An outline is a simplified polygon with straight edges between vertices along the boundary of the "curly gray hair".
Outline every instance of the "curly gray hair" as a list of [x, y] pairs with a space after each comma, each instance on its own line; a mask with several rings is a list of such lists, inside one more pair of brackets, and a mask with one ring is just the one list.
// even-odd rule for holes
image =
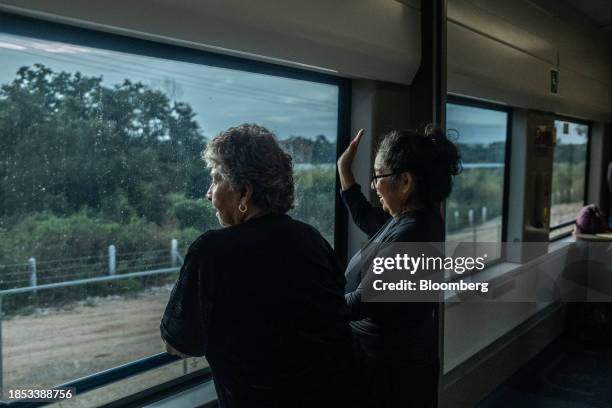
[[261, 210], [285, 213], [294, 207], [295, 187], [292, 157], [281, 148], [274, 135], [264, 127], [253, 124], [243, 124], [236, 127], [232, 127], [222, 132], [210, 141], [202, 153], [202, 157], [208, 167], [217, 169], [229, 182], [231, 187], [236, 190], [243, 190], [247, 184], [253, 188], [252, 200]]

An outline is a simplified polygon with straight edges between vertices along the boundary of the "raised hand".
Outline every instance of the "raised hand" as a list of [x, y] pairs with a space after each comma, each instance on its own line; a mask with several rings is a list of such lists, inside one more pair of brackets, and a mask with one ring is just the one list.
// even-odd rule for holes
[[342, 191], [345, 190], [352, 186], [355, 182], [351, 167], [358, 148], [358, 146], [362, 137], [365, 132], [365, 129], [360, 129], [350, 143], [346, 149], [338, 159], [337, 164]]

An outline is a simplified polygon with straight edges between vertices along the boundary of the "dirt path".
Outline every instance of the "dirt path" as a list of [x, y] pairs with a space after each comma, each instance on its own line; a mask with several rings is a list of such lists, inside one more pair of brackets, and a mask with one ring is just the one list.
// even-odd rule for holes
[[475, 236], [477, 242], [499, 242], [501, 239], [501, 217], [495, 217], [481, 224], [479, 224], [474, 227], [466, 227], [461, 230], [447, 234], [446, 241], [463, 242], [473, 242]]
[[162, 343], [159, 334], [159, 322], [169, 295], [169, 288], [159, 288], [131, 298], [122, 298], [118, 297], [88, 300], [87, 305], [82, 302], [71, 309], [52, 309], [40, 311], [33, 315], [13, 317], [2, 322], [2, 347], [5, 387], [46, 387], [84, 376], [163, 351]]

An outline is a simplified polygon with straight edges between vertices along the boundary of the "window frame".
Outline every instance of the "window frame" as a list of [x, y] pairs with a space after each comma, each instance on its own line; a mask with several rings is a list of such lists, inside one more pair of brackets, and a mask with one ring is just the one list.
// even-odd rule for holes
[[[253, 73], [338, 86], [336, 160], [348, 145], [350, 136], [351, 100], [351, 80], [347, 78], [309, 70], [203, 50], [183, 43], [164, 42], [159, 38], [151, 36], [136, 37], [125, 33], [118, 34], [88, 22], [54, 22], [50, 16], [31, 16], [14, 12], [0, 11], [0, 22], [1, 32], [33, 38], [163, 59], [236, 70]], [[96, 389], [144, 372], [170, 364], [179, 359], [162, 352], [100, 372], [93, 373], [83, 378], [71, 380], [63, 385], [75, 388], [77, 394]], [[146, 398], [154, 395], [160, 398], [173, 394], [183, 385], [212, 381], [209, 368], [204, 368], [190, 374], [181, 376], [169, 382], [135, 393], [140, 398]], [[348, 218], [339, 195], [339, 178], [336, 170], [334, 193], [335, 201], [334, 240], [335, 249], [341, 259], [345, 264], [348, 233]], [[0, 401], [0, 406], [25, 406], [23, 402], [12, 402]], [[42, 406], [49, 403], [33, 403], [26, 406]]]
[[[448, 94], [446, 103], [496, 111], [507, 113], [506, 134], [506, 142], [504, 156], [504, 167], [502, 207], [502, 219], [501, 242], [507, 242], [508, 213], [509, 207], [509, 197], [511, 166], [512, 132], [512, 120], [513, 110], [512, 106], [482, 100], [454, 94]], [[486, 265], [489, 267], [504, 261], [505, 257], [503, 253], [499, 259]]]
[[[559, 121], [568, 122], [581, 125], [585, 125], [588, 127], [587, 136], [585, 165], [584, 184], [583, 206], [585, 206], [588, 200], [588, 193], [590, 164], [591, 148], [591, 138], [593, 126], [593, 122], [565, 115], [553, 114], [554, 118], [554, 121]], [[575, 224], [575, 220], [569, 221], [553, 226], [549, 225], [549, 234], [554, 231]], [[549, 238], [549, 242], [553, 242], [567, 237], [572, 235], [572, 231], [568, 231], [553, 238]], [[553, 166], [554, 164], [554, 155], [553, 157]], [[551, 195], [552, 193], [552, 187], [551, 189]], [[552, 209], [552, 202], [551, 207]]]

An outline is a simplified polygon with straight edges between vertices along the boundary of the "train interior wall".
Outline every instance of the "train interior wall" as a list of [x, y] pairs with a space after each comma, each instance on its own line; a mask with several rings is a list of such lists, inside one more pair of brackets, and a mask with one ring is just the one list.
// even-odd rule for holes
[[[526, 126], [521, 126], [520, 116], [531, 110], [550, 112], [592, 120], [588, 200], [608, 209], [604, 165], [610, 161], [610, 129], [612, 98], [612, 54], [609, 39], [585, 20], [577, 17], [561, 6], [552, 9], [545, 2], [529, 1], [509, 2], [450, 0], [448, 4], [448, 92], [499, 102], [515, 107], [512, 131], [512, 151], [509, 226], [521, 224], [525, 170]], [[441, 406], [471, 406], [564, 331], [563, 306], [556, 301], [539, 303], [500, 303], [486, 307], [467, 303], [447, 306], [445, 319], [444, 360], [445, 379], [441, 391]], [[586, 273], [574, 257], [580, 255], [555, 248], [561, 243], [553, 243], [549, 249], [550, 254], [541, 262], [550, 263], [549, 268], [560, 272], [570, 268], [578, 269], [574, 273]], [[515, 282], [515, 290], [537, 278], [538, 266], [520, 271]], [[551, 68], [559, 71], [559, 93], [553, 95], [548, 87]]]

